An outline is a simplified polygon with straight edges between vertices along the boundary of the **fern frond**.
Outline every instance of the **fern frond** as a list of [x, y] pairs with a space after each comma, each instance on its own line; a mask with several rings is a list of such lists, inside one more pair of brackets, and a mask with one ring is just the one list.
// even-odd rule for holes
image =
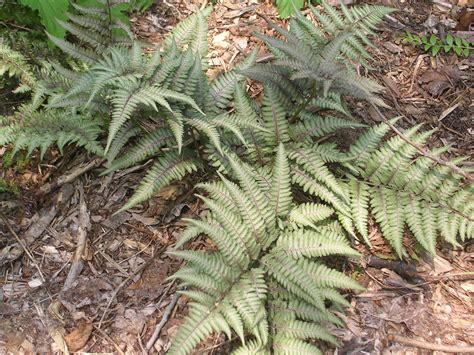
[[268, 85], [265, 89], [265, 94], [262, 106], [262, 116], [266, 130], [267, 130], [264, 135], [268, 145], [276, 147], [278, 144], [286, 142], [289, 140], [288, 125], [286, 118], [286, 112], [283, 105], [281, 103], [282, 99], [275, 90]]
[[282, 143], [280, 143], [275, 160], [274, 168], [272, 174], [272, 188], [270, 191], [271, 200], [270, 201], [270, 206], [274, 209], [273, 216], [278, 217], [286, 217], [289, 210], [292, 199], [291, 192], [291, 181], [289, 176], [290, 170], [288, 161]]
[[56, 144], [61, 152], [66, 144], [76, 144], [97, 155], [103, 155], [103, 149], [98, 140], [99, 133], [102, 133], [102, 121], [89, 117], [79, 116], [63, 111], [42, 111], [31, 113], [22, 124], [20, 124], [21, 129], [18, 129], [12, 141], [14, 146], [13, 150], [13, 154], [22, 149], [26, 149], [29, 156], [35, 149], [40, 148], [40, 157], [42, 158], [50, 146]]
[[353, 221], [356, 229], [362, 236], [367, 245], [372, 246], [368, 237], [368, 231], [367, 227], [368, 223], [368, 216], [369, 198], [370, 194], [369, 187], [365, 184], [354, 179], [349, 181], [349, 187], [352, 210]]
[[[351, 176], [348, 188], [350, 192], [353, 221], [357, 230], [367, 243], [367, 221], [370, 208], [383, 234], [400, 258], [406, 254], [403, 245], [405, 225], [423, 248], [432, 254], [436, 252], [436, 241], [439, 235], [454, 246], [459, 246], [458, 235], [462, 237], [461, 226], [473, 225], [472, 211], [459, 205], [456, 197], [462, 196], [462, 201], [468, 194], [470, 187], [463, 187], [460, 177], [444, 166], [437, 165], [430, 159], [420, 155], [416, 149], [396, 135], [378, 147], [379, 143], [387, 130], [387, 126], [383, 124], [370, 129], [349, 149], [349, 154], [352, 158], [351, 165], [357, 176]], [[419, 132], [420, 126], [416, 126], [404, 132], [406, 136], [417, 145], [422, 147], [434, 131]], [[444, 147], [433, 151], [433, 154], [438, 155], [446, 151]]]
[[17, 76], [20, 84], [12, 93], [21, 93], [29, 91], [34, 90], [37, 84], [37, 80], [34, 75], [32, 70], [25, 57], [20, 53], [8, 47], [7, 45], [0, 43], [0, 77], [7, 73], [10, 77]]
[[337, 254], [358, 257], [359, 253], [355, 252], [345, 241], [337, 241], [331, 237], [327, 237], [323, 231], [314, 231], [300, 229], [282, 236], [277, 244], [278, 247], [294, 258], [309, 257], [320, 257]]
[[297, 142], [302, 142], [306, 140], [311, 140], [311, 138], [318, 138], [345, 128], [353, 128], [351, 129], [366, 127], [366, 125], [353, 121], [342, 119], [337, 117], [327, 116], [326, 117], [316, 116], [304, 111], [298, 116], [304, 120], [290, 128], [290, 134], [293, 140]]
[[[171, 140], [173, 139], [173, 133], [167, 129], [157, 129], [142, 137], [127, 153], [115, 161], [111, 155], [112, 149], [106, 154], [109, 159], [109, 163], [106, 171], [102, 172], [105, 174], [121, 169], [127, 168], [152, 156], [158, 152], [165, 145]], [[125, 140], [128, 140], [130, 133], [134, 133], [128, 128]], [[115, 142], [119, 136], [117, 135], [112, 145], [113, 149]]]
[[107, 141], [106, 152], [107, 152], [115, 136], [121, 127], [131, 116], [138, 104], [148, 105], [158, 111], [157, 104], [172, 112], [173, 111], [168, 101], [173, 100], [187, 104], [201, 112], [200, 108], [196, 104], [192, 98], [177, 92], [170, 90], [152, 86], [150, 87], [140, 87], [138, 82], [132, 82], [128, 85], [133, 85], [132, 87], [118, 89], [114, 91], [112, 102], [114, 106], [114, 109], [112, 113], [112, 120], [109, 129], [109, 133]]
[[229, 103], [233, 96], [237, 83], [241, 82], [245, 77], [241, 74], [238, 72], [249, 67], [253, 64], [255, 60], [257, 55], [257, 51], [253, 50], [249, 56], [233, 70], [222, 74], [212, 81], [209, 88], [209, 99], [213, 104], [215, 108], [220, 109], [224, 109], [228, 107]]
[[128, 209], [139, 203], [151, 198], [154, 194], [174, 180], [180, 180], [187, 174], [197, 171], [199, 163], [192, 159], [180, 156], [177, 152], [169, 152], [159, 158], [148, 172], [136, 190], [134, 194], [127, 202], [117, 213]]
[[207, 56], [207, 48], [208, 44], [207, 37], [207, 21], [206, 19], [212, 11], [212, 6], [209, 6], [204, 9], [196, 12], [189, 16], [184, 20], [179, 22], [173, 29], [165, 41], [165, 48], [171, 45], [173, 41], [180, 47], [188, 46], [196, 53], [203, 57]]
[[289, 216], [290, 220], [302, 226], [310, 226], [314, 228], [317, 228], [315, 224], [316, 223], [324, 220], [330, 216], [334, 213], [333, 209], [325, 205], [312, 203], [305, 203], [307, 204], [302, 204], [292, 209]]

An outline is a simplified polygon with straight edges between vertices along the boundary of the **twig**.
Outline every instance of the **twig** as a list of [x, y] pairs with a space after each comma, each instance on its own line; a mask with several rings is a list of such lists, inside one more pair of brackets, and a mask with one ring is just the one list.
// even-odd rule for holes
[[424, 349], [453, 353], [474, 353], [474, 346], [452, 346], [448, 345], [436, 344], [429, 343], [424, 340], [420, 341], [396, 335], [391, 334], [387, 335], [389, 340], [395, 342]]
[[317, 95], [316, 84], [314, 84], [312, 88], [311, 93], [306, 100], [301, 103], [300, 104], [289, 120], [289, 123], [295, 123], [299, 115], [309, 104], [316, 96]]
[[44, 282], [46, 281], [44, 276], [36, 260], [33, 255], [28, 248], [24, 241], [20, 239], [16, 232], [13, 229], [7, 218], [2, 214], [0, 214], [0, 218], [5, 224], [10, 232], [15, 238], [29, 258], [32, 263], [37, 270], [42, 281]]
[[379, 109], [375, 104], [372, 104], [373, 107], [385, 123], [404, 141], [413, 147], [421, 154], [427, 158], [435, 162], [440, 165], [447, 167], [456, 173], [460, 175], [470, 182], [474, 181], [474, 177], [449, 161], [446, 161], [432, 154], [426, 149], [417, 145], [411, 141], [399, 130], [391, 123]]
[[167, 322], [169, 318], [169, 317], [181, 295], [182, 294], [176, 293], [175, 293], [172, 298], [170, 302], [166, 308], [163, 314], [163, 316], [161, 320], [156, 326], [154, 332], [151, 337], [148, 341], [146, 345], [146, 349], [149, 351], [154, 345], [159, 336], [162, 329]]
[[87, 210], [87, 206], [85, 202], [84, 195], [84, 191], [81, 183], [78, 187], [80, 195], [79, 212], [79, 224], [76, 249], [73, 258], [71, 267], [64, 284], [62, 291], [64, 291], [70, 288], [81, 272], [83, 268], [83, 262], [82, 258], [85, 248], [87, 241], [87, 231], [89, 224], [89, 216]]
[[81, 165], [70, 173], [59, 177], [58, 179], [50, 183], [48, 183], [42, 186], [39, 191], [39, 194], [47, 194], [53, 190], [65, 184], [74, 181], [78, 177], [88, 171], [102, 164], [105, 160], [102, 158], [97, 158], [85, 165]]
[[113, 301], [114, 301], [118, 294], [125, 285], [134, 277], [144, 270], [154, 259], [156, 257], [164, 253], [165, 251], [168, 247], [168, 245], [165, 245], [153, 255], [140, 267], [132, 273], [116, 288], [111, 297], [101, 317], [97, 326], [97, 328], [100, 328], [108, 312]]
[[93, 328], [101, 334], [103, 338], [104, 338], [112, 344], [120, 355], [124, 355], [125, 354], [120, 348], [113, 340], [110, 336], [101, 329], [93, 325]]

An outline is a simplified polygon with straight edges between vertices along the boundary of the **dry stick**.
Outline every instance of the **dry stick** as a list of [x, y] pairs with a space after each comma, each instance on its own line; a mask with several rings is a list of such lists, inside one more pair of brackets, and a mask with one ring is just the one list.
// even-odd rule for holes
[[154, 345], [159, 336], [162, 329], [167, 322], [171, 313], [173, 310], [175, 306], [181, 295], [182, 294], [176, 293], [175, 293], [169, 304], [166, 308], [162, 318], [160, 322], [156, 325], [154, 332], [151, 337], [148, 341], [146, 345], [146, 349], [149, 351]]
[[373, 107], [378, 114], [387, 125], [404, 141], [416, 149], [421, 154], [427, 158], [435, 162], [440, 165], [447, 167], [456, 173], [462, 176], [470, 182], [474, 181], [474, 176], [466, 172], [457, 166], [448, 161], [446, 161], [432, 154], [426, 149], [417, 145], [411, 141], [399, 130], [391, 123], [379, 109], [375, 104], [372, 104]]
[[101, 329], [93, 325], [93, 328], [101, 334], [102, 336], [103, 337], [112, 344], [120, 355], [124, 355], [125, 354], [120, 348], [114, 341], [110, 336]]
[[6, 217], [2, 214], [0, 214], [0, 218], [5, 224], [12, 235], [14, 236], [25, 252], [34, 266], [37, 270], [43, 282], [45, 282], [45, 278], [36, 260], [33, 255], [29, 250], [27, 246], [24, 242], [24, 241], [20, 239], [16, 232], [13, 229]]
[[105, 160], [102, 158], [96, 158], [87, 164], [80, 166], [67, 175], [60, 176], [57, 180], [46, 184], [41, 187], [39, 193], [42, 194], [46, 194], [59, 187], [65, 184], [74, 181], [78, 177], [88, 171], [96, 167], [101, 165]]
[[453, 353], [474, 353], [474, 346], [453, 346], [438, 344], [434, 344], [426, 342], [425, 340], [421, 341], [416, 340], [407, 338], [400, 336], [391, 334], [387, 336], [389, 340], [395, 342], [424, 349]]
[[118, 294], [125, 285], [134, 277], [144, 270], [154, 259], [154, 258], [163, 254], [168, 247], [168, 245], [165, 245], [159, 250], [151, 256], [151, 258], [147, 261], [140, 267], [131, 274], [116, 288], [111, 297], [101, 317], [97, 326], [97, 328], [100, 328], [109, 310], [112, 303], [117, 296]]
[[80, 193], [79, 214], [79, 224], [77, 241], [77, 245], [70, 270], [65, 281], [62, 291], [64, 291], [70, 288], [81, 272], [83, 268], [83, 262], [82, 257], [86, 246], [87, 240], [87, 230], [89, 223], [89, 216], [87, 210], [87, 206], [85, 202], [84, 195], [84, 191], [81, 183], [78, 188]]

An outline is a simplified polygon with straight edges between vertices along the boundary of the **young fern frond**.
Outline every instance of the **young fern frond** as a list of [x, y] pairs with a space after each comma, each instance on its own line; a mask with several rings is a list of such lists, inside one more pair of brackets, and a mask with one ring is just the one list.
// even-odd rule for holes
[[[212, 6], [209, 6], [194, 13], [174, 27], [170, 35], [165, 41], [165, 46], [167, 47], [171, 45], [173, 41], [181, 48], [187, 47], [191, 48], [193, 52], [199, 54], [200, 57], [205, 58], [208, 51], [208, 42], [207, 38], [208, 32], [207, 20], [206, 19], [212, 11]], [[207, 70], [207, 61], [202, 60], [202, 69]]]

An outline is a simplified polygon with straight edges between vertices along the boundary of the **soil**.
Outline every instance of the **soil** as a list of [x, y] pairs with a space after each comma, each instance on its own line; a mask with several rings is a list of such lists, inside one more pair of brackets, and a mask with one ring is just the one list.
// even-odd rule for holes
[[[145, 171], [141, 167], [101, 177], [101, 162], [77, 150], [70, 149], [62, 156], [53, 151], [41, 162], [34, 156], [23, 169], [10, 168], [0, 171], [0, 177], [13, 181], [20, 191], [17, 195], [0, 195], [0, 322], [0, 353], [45, 353], [75, 351], [95, 353], [142, 353], [156, 326], [162, 319], [176, 292], [176, 284], [167, 278], [180, 267], [180, 261], [163, 254], [167, 247], [173, 244], [185, 225], [181, 218], [199, 216], [204, 210], [187, 181], [169, 186], [140, 207], [113, 215], [130, 195]], [[366, 287], [366, 292], [348, 295], [353, 307], [340, 316], [348, 327], [331, 329], [342, 342], [337, 350], [322, 345], [325, 353], [419, 353], [418, 349], [402, 339], [419, 340], [441, 350], [440, 345], [474, 346], [474, 243], [466, 243], [459, 251], [440, 245], [435, 258], [420, 254], [415, 264], [381, 261], [372, 257], [393, 255], [375, 224], [370, 227], [371, 251], [361, 244], [355, 245], [364, 256], [361, 262], [350, 262], [345, 270]], [[452, 33], [458, 22], [457, 8], [461, 9], [466, 2], [381, 0], [368, 2], [392, 6], [401, 9], [385, 21], [374, 41], [372, 70], [366, 73], [386, 88], [383, 97], [389, 108], [383, 111], [388, 117], [403, 116], [399, 124], [405, 128], [422, 122], [427, 128], [439, 128], [428, 146], [451, 145], [453, 154], [474, 157], [474, 69], [473, 54], [466, 58], [450, 53], [433, 57], [401, 41], [404, 31]], [[260, 46], [259, 59], [264, 60], [268, 54], [258, 39], [251, 34], [256, 31], [272, 34], [258, 12], [283, 25], [271, 1], [242, 0], [230, 1], [218, 1], [209, 19], [210, 77], [232, 67], [255, 47]], [[131, 17], [134, 31], [141, 38], [153, 44], [158, 44], [177, 22], [201, 6], [194, 0], [158, 1], [148, 12]], [[151, 352], [163, 355], [187, 310], [185, 298], [181, 297], [174, 306]], [[83, 269], [73, 284], [65, 288], [67, 278], [76, 249], [76, 240], [83, 232], [87, 236], [82, 258]], [[228, 354], [233, 341], [214, 335], [203, 342], [196, 354]], [[381, 120], [376, 113], [363, 104], [354, 103], [351, 108], [357, 118], [371, 125]], [[88, 164], [90, 168], [73, 181], [45, 193], [44, 186]], [[189, 247], [206, 250], [210, 246], [198, 239]], [[252, 95], [259, 96], [260, 87], [251, 86]], [[393, 334], [404, 338], [394, 341]], [[407, 241], [407, 248], [415, 253]]]

